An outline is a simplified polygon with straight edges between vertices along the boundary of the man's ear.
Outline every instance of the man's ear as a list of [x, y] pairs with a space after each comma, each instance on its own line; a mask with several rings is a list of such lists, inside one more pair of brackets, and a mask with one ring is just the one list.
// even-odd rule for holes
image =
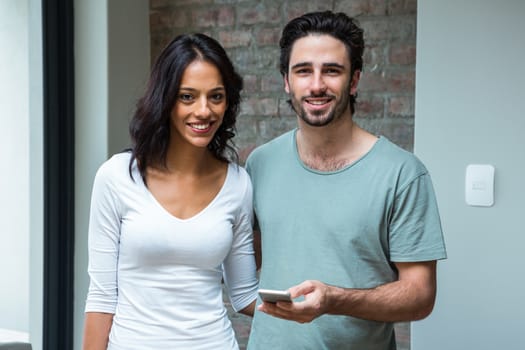
[[283, 77], [284, 82], [284, 86], [286, 93], [288, 93], [289, 95], [290, 91], [288, 79], [288, 75], [286, 73]]
[[361, 72], [360, 70], [355, 70], [353, 74], [351, 83], [350, 88], [350, 95], [354, 95], [357, 93], [357, 89], [360, 78]]

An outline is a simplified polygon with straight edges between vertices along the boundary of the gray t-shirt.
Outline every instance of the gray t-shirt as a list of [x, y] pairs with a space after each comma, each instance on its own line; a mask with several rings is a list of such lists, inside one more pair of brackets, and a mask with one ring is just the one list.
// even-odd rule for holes
[[[286, 289], [307, 279], [319, 280], [328, 284], [349, 288], [372, 288], [396, 280], [398, 274], [392, 262], [411, 262], [444, 259], [446, 254], [438, 210], [430, 177], [424, 165], [412, 154], [400, 148], [381, 136], [371, 150], [356, 162], [341, 170], [330, 172], [315, 171], [305, 166], [300, 160], [297, 152], [295, 131], [291, 131], [256, 149], [249, 157], [246, 165], [254, 187], [254, 209], [261, 230], [263, 262], [260, 279], [260, 288]], [[271, 317], [261, 312], [255, 312], [248, 349], [353, 349], [366, 350], [395, 349], [393, 325], [389, 323], [375, 322], [343, 316], [323, 315], [307, 325]]]

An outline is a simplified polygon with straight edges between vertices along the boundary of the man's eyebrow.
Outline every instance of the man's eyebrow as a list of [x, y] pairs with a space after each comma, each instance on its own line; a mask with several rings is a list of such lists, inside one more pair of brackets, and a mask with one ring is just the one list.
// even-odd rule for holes
[[325, 63], [324, 62], [323, 67], [333, 67], [341, 69], [345, 69], [345, 65], [344, 65], [338, 63], [332, 62], [334, 63]]
[[[329, 62], [327, 63], [323, 63], [322, 67], [330, 67], [334, 68], [345, 69], [345, 66], [342, 64], [334, 62]], [[311, 67], [313, 64], [310, 62], [301, 62], [291, 66], [292, 71], [294, 69], [306, 67]]]
[[301, 68], [305, 67], [309, 67], [313, 65], [312, 64], [311, 62], [301, 62], [296, 64], [295, 63], [292, 67], [291, 65], [291, 69]]

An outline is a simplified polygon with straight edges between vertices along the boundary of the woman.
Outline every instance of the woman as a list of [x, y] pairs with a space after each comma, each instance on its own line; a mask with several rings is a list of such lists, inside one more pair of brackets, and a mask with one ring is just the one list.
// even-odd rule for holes
[[132, 151], [115, 155], [101, 166], [94, 181], [89, 228], [89, 272], [91, 280], [86, 306], [83, 350], [106, 349], [116, 350], [149, 349], [239, 349], [222, 300], [222, 278], [228, 291], [233, 308], [247, 315], [253, 315], [257, 286], [252, 244], [252, 185], [244, 169], [234, 164], [237, 156], [229, 141], [233, 137], [236, 118], [239, 109], [242, 81], [220, 44], [204, 34], [179, 35], [162, 52], [154, 65], [145, 95], [139, 101], [136, 112], [130, 124]]

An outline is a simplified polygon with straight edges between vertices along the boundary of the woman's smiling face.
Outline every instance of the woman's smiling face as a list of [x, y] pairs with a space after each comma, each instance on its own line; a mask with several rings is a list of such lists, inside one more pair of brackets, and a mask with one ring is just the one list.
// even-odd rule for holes
[[188, 65], [182, 76], [178, 95], [174, 106], [171, 112], [171, 132], [172, 142], [189, 144], [195, 147], [207, 147], [212, 140], [216, 132], [222, 123], [223, 118], [227, 107], [227, 99], [226, 92], [220, 72], [215, 65], [206, 61], [196, 60]]

